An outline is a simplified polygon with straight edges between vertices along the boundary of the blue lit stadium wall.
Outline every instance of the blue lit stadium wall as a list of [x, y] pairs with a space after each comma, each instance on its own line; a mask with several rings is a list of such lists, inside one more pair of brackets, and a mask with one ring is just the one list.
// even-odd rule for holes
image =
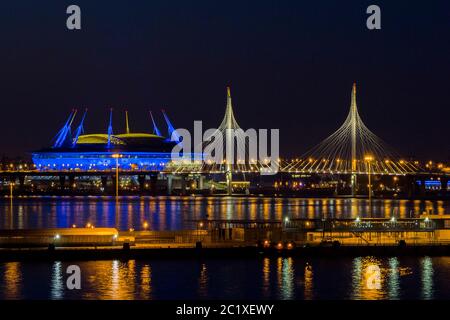
[[[113, 157], [114, 152], [79, 152], [47, 152], [43, 153], [32, 153], [32, 159], [37, 169], [42, 171], [49, 170], [112, 170], [116, 168], [116, 158]], [[125, 170], [153, 170], [157, 171], [162, 170], [171, 159], [171, 153], [143, 152], [120, 152], [120, 157], [118, 160], [120, 169]]]

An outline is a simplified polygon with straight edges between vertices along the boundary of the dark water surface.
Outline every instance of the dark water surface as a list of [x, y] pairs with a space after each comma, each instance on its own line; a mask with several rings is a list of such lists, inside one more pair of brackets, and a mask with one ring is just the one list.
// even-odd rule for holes
[[[377, 258], [373, 257], [341, 258], [261, 258], [243, 259], [191, 259], [107, 261], [43, 262], [0, 262], [0, 299], [216, 299], [450, 299], [450, 257], [405, 257]], [[122, 230], [130, 228], [140, 229], [145, 220], [153, 230], [174, 230], [191, 227], [185, 220], [209, 217], [213, 219], [275, 219], [307, 217], [368, 217], [370, 212], [367, 200], [347, 199], [311, 199], [244, 197], [190, 197], [124, 197], [117, 204], [113, 198], [91, 197], [61, 197], [15, 198], [12, 203], [7, 199], [0, 200], [0, 228], [38, 228], [82, 226], [90, 222], [98, 227], [117, 227]], [[372, 200], [372, 217], [406, 217], [430, 210], [437, 214], [450, 214], [450, 202], [441, 201]], [[77, 264], [81, 269], [82, 290], [67, 290], [66, 285], [66, 267], [71, 264]], [[377, 286], [373, 287], [373, 267], [380, 269], [380, 276]]]
[[[450, 257], [377, 258], [371, 257], [342, 258], [336, 259], [319, 258], [309, 259], [283, 257], [275, 258], [261, 258], [257, 259], [157, 260], [152, 261], [134, 260], [123, 262], [117, 260], [109, 261], [65, 262], [16, 262], [0, 263], [0, 299], [174, 299], [338, 299], [450, 299]], [[66, 267], [76, 263], [81, 269], [81, 290], [67, 290], [66, 285], [67, 276]], [[376, 286], [371, 279], [373, 271], [370, 266], [377, 266], [382, 273]]]
[[192, 227], [186, 221], [190, 219], [241, 219], [282, 219], [287, 216], [291, 218], [309, 217], [308, 218], [327, 216], [332, 217], [368, 217], [371, 208], [372, 217], [389, 217], [393, 214], [397, 217], [407, 217], [427, 211], [432, 210], [434, 214], [450, 214], [450, 201], [398, 200], [373, 200], [370, 210], [367, 199], [311, 199], [289, 198], [237, 197], [122, 197], [118, 203], [111, 197], [59, 197], [15, 198], [12, 203], [7, 199], [1, 199], [0, 204], [0, 229], [14, 228], [18, 229], [31, 228], [70, 227], [74, 224], [78, 226], [83, 226], [90, 223], [98, 227], [116, 227], [122, 230], [133, 228], [138, 230], [142, 227], [143, 221], [147, 221], [152, 230], [174, 230]]

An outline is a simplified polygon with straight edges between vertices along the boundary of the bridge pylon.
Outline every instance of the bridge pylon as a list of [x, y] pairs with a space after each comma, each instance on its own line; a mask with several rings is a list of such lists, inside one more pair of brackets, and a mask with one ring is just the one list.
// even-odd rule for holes
[[309, 173], [338, 175], [350, 175], [350, 184], [352, 196], [356, 194], [358, 190], [358, 178], [363, 175], [398, 175], [413, 174], [419, 171], [419, 167], [415, 163], [403, 159], [389, 146], [381, 139], [374, 134], [364, 123], [359, 114], [356, 97], [356, 83], [353, 83], [351, 94], [351, 100], [350, 109], [344, 122], [336, 131], [296, 160], [286, 164], [282, 164], [280, 171], [299, 173]]

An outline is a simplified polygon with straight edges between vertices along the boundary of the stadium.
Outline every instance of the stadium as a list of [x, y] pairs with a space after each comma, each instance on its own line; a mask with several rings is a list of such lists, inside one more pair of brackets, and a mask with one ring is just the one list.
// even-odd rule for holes
[[101, 133], [85, 134], [83, 124], [87, 113], [86, 109], [75, 131], [71, 128], [78, 111], [73, 109], [64, 125], [55, 137], [51, 147], [32, 152], [32, 159], [37, 169], [41, 171], [56, 170], [93, 170], [98, 171], [115, 169], [117, 165], [123, 170], [133, 170], [162, 171], [171, 158], [172, 148], [177, 144], [178, 138], [174, 128], [164, 110], [161, 111], [167, 126], [167, 136], [163, 136], [158, 128], [151, 112], [150, 116], [153, 127], [153, 133], [138, 133], [130, 132], [127, 110], [125, 114], [126, 118], [126, 133], [114, 134], [112, 124], [112, 110], [110, 111], [109, 122], [107, 133]]

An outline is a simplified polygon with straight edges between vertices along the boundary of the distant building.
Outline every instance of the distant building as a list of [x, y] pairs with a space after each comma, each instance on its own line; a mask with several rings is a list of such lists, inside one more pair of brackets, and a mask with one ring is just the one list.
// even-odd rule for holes
[[[70, 115], [62, 129], [58, 133], [52, 146], [47, 148], [32, 152], [32, 159], [37, 169], [42, 171], [53, 170], [108, 170], [115, 169], [117, 162], [122, 170], [150, 170], [161, 171], [170, 160], [172, 148], [176, 145], [177, 136], [173, 126], [164, 111], [162, 111], [168, 128], [168, 134], [165, 138], [160, 132], [151, 113], [150, 114], [153, 126], [153, 133], [133, 133], [129, 130], [128, 115], [126, 111], [126, 132], [114, 135], [112, 125], [112, 111], [111, 111], [107, 133], [84, 134], [83, 122], [86, 116], [85, 112], [76, 130], [72, 133], [71, 126], [77, 113], [75, 109]], [[170, 140], [173, 134], [175, 141]]]

